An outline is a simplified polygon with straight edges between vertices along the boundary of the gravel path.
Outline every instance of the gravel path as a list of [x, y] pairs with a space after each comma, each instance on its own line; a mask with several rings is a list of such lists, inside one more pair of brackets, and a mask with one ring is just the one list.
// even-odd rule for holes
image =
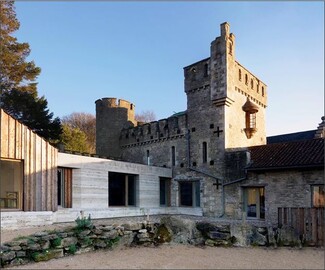
[[219, 248], [208, 247], [202, 248], [183, 245], [162, 245], [162, 246], [150, 248], [143, 247], [131, 248], [120, 250], [104, 250], [56, 259], [46, 262], [35, 263], [17, 267], [9, 268], [12, 269], [324, 269], [324, 250], [311, 248], [301, 250], [284, 248], [275, 249], [253, 248]]

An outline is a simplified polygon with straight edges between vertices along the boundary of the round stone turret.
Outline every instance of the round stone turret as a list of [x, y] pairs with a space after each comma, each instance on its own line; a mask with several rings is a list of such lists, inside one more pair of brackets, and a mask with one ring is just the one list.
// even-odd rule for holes
[[121, 154], [120, 150], [119, 141], [120, 133], [123, 128], [128, 127], [136, 126], [136, 122], [134, 118], [134, 112], [135, 108], [134, 104], [122, 99], [117, 100], [116, 98], [104, 98], [96, 100], [96, 152], [98, 155], [116, 158], [120, 158]]

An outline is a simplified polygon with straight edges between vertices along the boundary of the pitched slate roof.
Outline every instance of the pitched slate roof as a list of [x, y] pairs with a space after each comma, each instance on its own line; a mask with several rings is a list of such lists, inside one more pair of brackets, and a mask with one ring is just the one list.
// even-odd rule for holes
[[313, 139], [290, 142], [278, 143], [269, 144], [260, 146], [250, 147], [249, 150], [251, 154], [251, 163], [246, 170], [270, 170], [274, 169], [297, 168], [324, 167], [324, 139], [320, 139]]
[[267, 144], [279, 143], [293, 141], [304, 140], [311, 139], [315, 138], [315, 135], [317, 130], [308, 130], [310, 131], [305, 131], [292, 133], [273, 136], [271, 136], [267, 137]]

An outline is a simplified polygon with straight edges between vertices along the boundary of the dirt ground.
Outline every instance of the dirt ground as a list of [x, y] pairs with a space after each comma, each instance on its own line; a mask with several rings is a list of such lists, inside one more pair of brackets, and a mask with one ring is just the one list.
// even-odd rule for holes
[[[243, 248], [235, 247], [231, 248], [211, 247], [198, 247], [183, 245], [169, 244], [165, 244], [158, 247], [143, 247], [129, 248], [114, 250], [100, 250], [93, 252], [56, 259], [45, 262], [34, 263], [6, 269], [324, 269], [324, 249], [318, 248], [305, 248], [301, 249], [289, 248]], [[59, 224], [48, 226], [29, 228], [17, 230], [1, 230], [1, 243], [5, 242], [19, 236], [28, 235], [38, 231], [60, 228], [75, 225], [74, 224]]]

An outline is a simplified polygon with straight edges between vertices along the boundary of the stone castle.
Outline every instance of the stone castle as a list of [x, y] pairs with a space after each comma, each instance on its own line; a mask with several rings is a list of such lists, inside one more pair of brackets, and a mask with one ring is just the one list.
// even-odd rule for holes
[[254, 146], [266, 144], [265, 117], [265, 112], [267, 104], [267, 85], [235, 59], [235, 36], [230, 32], [230, 25], [226, 22], [220, 25], [221, 35], [211, 42], [209, 57], [199, 61], [184, 68], [184, 89], [187, 96], [187, 107], [186, 111], [175, 114], [166, 119], [143, 124], [135, 120], [135, 105], [127, 101], [114, 98], [103, 98], [96, 101], [96, 154], [104, 156], [108, 156], [130, 162], [172, 168], [173, 172], [173, 177], [160, 182], [161, 190], [169, 190], [161, 201], [161, 205], [172, 206], [202, 206], [203, 214], [209, 216], [221, 216], [222, 194], [219, 185], [238, 180], [243, 176], [245, 167], [249, 159], [247, 152], [236, 150]]

